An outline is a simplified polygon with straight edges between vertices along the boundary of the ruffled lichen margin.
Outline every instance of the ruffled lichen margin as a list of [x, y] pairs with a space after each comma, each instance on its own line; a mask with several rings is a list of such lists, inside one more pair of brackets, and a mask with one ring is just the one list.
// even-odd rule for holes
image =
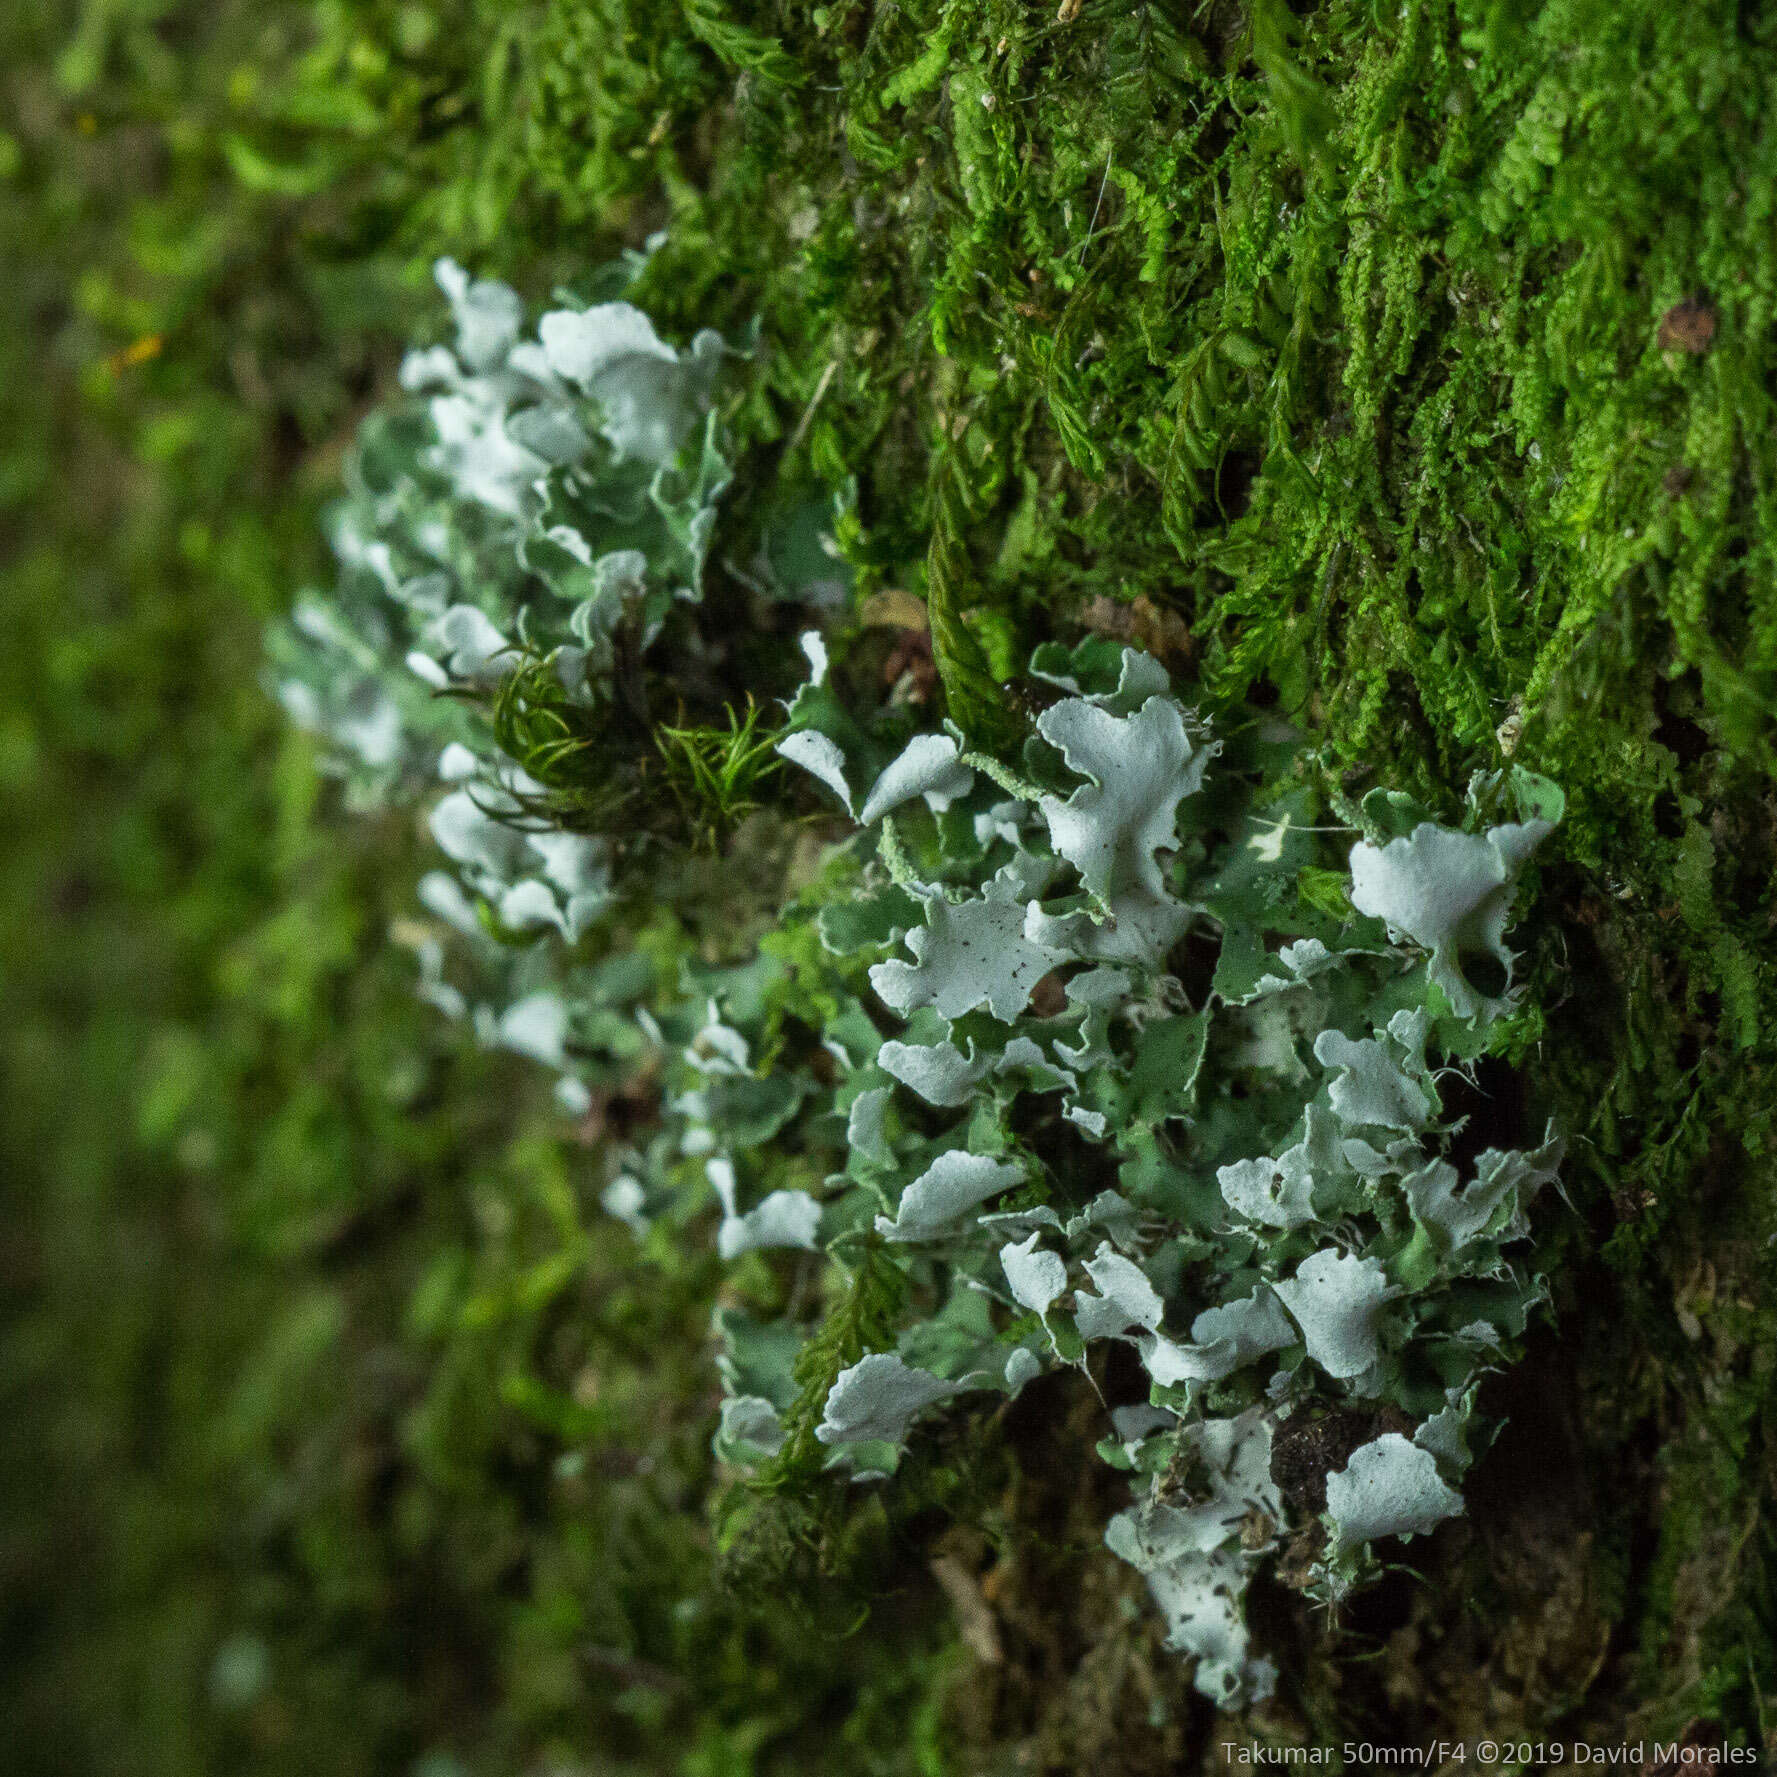
[[[308, 221], [321, 265], [398, 244], [416, 270], [443, 250], [541, 293], [613, 243], [670, 228], [645, 284], [649, 308], [678, 333], [760, 317], [777, 342], [735, 424], [813, 485], [852, 500], [878, 560], [860, 562], [860, 599], [889, 590], [926, 543], [934, 441], [962, 430], [973, 627], [1000, 668], [1051, 625], [1127, 630], [1229, 693], [1265, 696], [1324, 735], [1353, 789], [1398, 782], [1450, 810], [1471, 769], [1511, 754], [1567, 787], [1561, 863], [1546, 867], [1528, 978], [1547, 1025], [1519, 1056], [1534, 1105], [1571, 1118], [1576, 1222], [1549, 1226], [1559, 1329], [1505, 1405], [1529, 1443], [1499, 1448], [1490, 1523], [1352, 1665], [1301, 1658], [1310, 1733], [1385, 1721], [1404, 1737], [1459, 1724], [1766, 1731], [1772, 1686], [1770, 1475], [1771, 687], [1772, 184], [1770, 27], [1753, 7], [1659, 4], [1220, 6], [666, 5], [463, 6], [452, 30], [410, 34], [384, 5], [338, 5], [224, 106], [230, 172], [268, 213]], [[1051, 1665], [981, 1679], [983, 1737], [1024, 1738], [1056, 1769], [1112, 1746], [1142, 1762], [1140, 1711], [1093, 1711], [1109, 1682], [1148, 1683], [1106, 1602], [1090, 1649], [1044, 1619], [1037, 1587], [1012, 1599]], [[1066, 1489], [1031, 1474], [1006, 1497], [1066, 1546]], [[98, 6], [76, 49], [100, 59], [129, 28]], [[143, 297], [118, 294], [113, 325], [135, 328]]]

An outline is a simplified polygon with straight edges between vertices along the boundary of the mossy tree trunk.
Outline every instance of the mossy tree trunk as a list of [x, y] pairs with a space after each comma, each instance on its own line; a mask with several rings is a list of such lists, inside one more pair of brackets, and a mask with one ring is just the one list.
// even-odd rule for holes
[[[291, 557], [363, 392], [391, 363], [430, 255], [446, 251], [539, 295], [611, 249], [668, 230], [643, 279], [661, 324], [762, 325], [735, 431], [755, 468], [830, 494], [866, 602], [916, 576], [932, 531], [934, 464], [955, 478], [958, 609], [1001, 680], [1036, 640], [1095, 628], [1140, 639], [1212, 702], [1251, 698], [1314, 734], [1349, 787], [1401, 786], [1453, 816], [1470, 773], [1514, 759], [1560, 782], [1570, 809], [1522, 922], [1539, 1025], [1484, 1083], [1477, 1119], [1519, 1140], [1554, 1115], [1571, 1133], [1570, 1202], [1539, 1207], [1535, 1259], [1554, 1306], [1522, 1364], [1488, 1384], [1506, 1430], [1474, 1474], [1468, 1519], [1411, 1548], [1413, 1563], [1332, 1624], [1279, 1585], [1255, 1598], [1253, 1620], [1285, 1670], [1279, 1700], [1240, 1729], [1284, 1742], [1748, 1737], [1777, 1749], [1777, 1464], [1771, 1417], [1777, 1350], [1777, 785], [1777, 16], [1730, 0], [1249, 0], [901, 0], [544, 0], [309, 7], [89, 8], [70, 38], [21, 25], [18, 140], [43, 215], [80, 223], [54, 301], [76, 291], [83, 396], [143, 464], [163, 467], [229, 411], [247, 465], [201, 482], [271, 512], [250, 546]], [[1118, 1480], [1061, 1432], [1081, 1403], [1050, 1382], [990, 1431], [978, 1523], [931, 1518], [898, 1558], [926, 1609], [985, 1604], [997, 1628], [947, 1680], [947, 1712], [978, 1770], [1168, 1771], [1216, 1762], [1219, 1730], [1098, 1537]], [[174, 501], [185, 557], [221, 583], [238, 536]]]
[[[1644, 3], [1090, 6], [1046, 13], [934, 3], [831, 9], [822, 28], [762, 5], [746, 21], [785, 44], [800, 83], [745, 74], [736, 103], [743, 149], [712, 190], [756, 191], [807, 245], [759, 286], [780, 338], [807, 337], [805, 378], [841, 366], [807, 435], [814, 458], [859, 472], [859, 521], [887, 555], [922, 523], [920, 439], [962, 429], [976, 523], [977, 630], [989, 644], [1074, 621], [1166, 645], [1212, 696], [1255, 696], [1319, 735], [1350, 786], [1405, 785], [1452, 809], [1470, 772], [1516, 759], [1560, 780], [1572, 811], [1534, 909], [1531, 981], [1543, 1028], [1491, 1076], [1477, 1120], [1520, 1140], [1553, 1114], [1574, 1136], [1570, 1208], [1549, 1204], [1534, 1262], [1550, 1275], [1554, 1311], [1521, 1368], [1490, 1385], [1507, 1430], [1477, 1474], [1471, 1520], [1332, 1626], [1280, 1592], [1259, 1608], [1290, 1655], [1276, 1736], [1414, 1743], [1469, 1735], [1771, 1734], [1773, 1247], [1773, 699], [1777, 692], [1773, 435], [1777, 40], [1757, 10]], [[996, 1737], [1027, 1727], [1054, 1768], [1140, 1763], [1147, 1684], [1171, 1695], [1149, 1763], [1182, 1757], [1180, 1688], [1132, 1657], [1117, 1614], [1058, 1624], [1091, 1591], [1094, 1562], [1019, 1595], [1044, 1617], [1029, 1673], [996, 1678]], [[1106, 1709], [1101, 1689], [1121, 1659], [1124, 1706]], [[892, 451], [871, 473], [864, 441]]]

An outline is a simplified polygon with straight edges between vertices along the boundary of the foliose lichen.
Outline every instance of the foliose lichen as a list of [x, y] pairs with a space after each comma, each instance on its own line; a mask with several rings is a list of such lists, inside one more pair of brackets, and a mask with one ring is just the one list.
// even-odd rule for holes
[[[646, 757], [648, 661], [695, 674], [700, 636], [685, 622], [728, 472], [710, 396], [721, 343], [706, 332], [680, 353], [621, 301], [553, 311], [528, 342], [516, 298], [445, 263], [459, 345], [411, 357], [402, 380], [429, 400], [369, 427], [336, 537], [342, 585], [279, 644], [286, 705], [330, 733], [365, 789], [429, 802], [431, 831], [455, 868], [423, 883], [422, 991], [479, 1033], [556, 1071], [564, 1106], [590, 1102], [582, 1055], [618, 1016], [665, 1078], [667, 1119], [644, 1149], [612, 1149], [606, 1204], [634, 1228], [715, 1201], [717, 1249], [738, 1267], [825, 1262], [833, 1300], [824, 1317], [725, 1306], [721, 1456], [759, 1488], [890, 1478], [920, 1417], [961, 1396], [1014, 1394], [1051, 1366], [1075, 1366], [1103, 1387], [1107, 1343], [1129, 1346], [1146, 1376], [1146, 1400], [1107, 1403], [1106, 1459], [1134, 1476], [1135, 1501], [1106, 1527], [1109, 1547], [1141, 1570], [1201, 1689], [1225, 1704], [1263, 1699], [1276, 1671], [1248, 1642], [1240, 1601], [1251, 1574], [1288, 1542], [1299, 1585], [1336, 1601], [1378, 1569], [1377, 1543], [1425, 1533], [1463, 1508], [1459, 1485], [1485, 1429], [1475, 1414], [1479, 1376], [1509, 1353], [1546, 1286], [1515, 1254], [1564, 1144], [1470, 1152], [1449, 1092], [1518, 1002], [1504, 933], [1516, 878], [1563, 812], [1558, 790], [1521, 768], [1475, 779], [1463, 832], [1398, 793], [1371, 792], [1348, 824], [1295, 729], [1238, 705], [1201, 719], [1153, 656], [1103, 640], [1038, 648], [1007, 746], [845, 692], [819, 632], [802, 637], [810, 672], [769, 741], [812, 781], [771, 791], [830, 836], [812, 877], [786, 886], [781, 929], [736, 964], [686, 958], [612, 998], [610, 965], [624, 954], [612, 857], [637, 804], [561, 757]], [[1306, 1495], [1277, 1451], [1285, 1429], [1332, 1410], [1370, 1427]], [[556, 726], [513, 720], [515, 696]]]

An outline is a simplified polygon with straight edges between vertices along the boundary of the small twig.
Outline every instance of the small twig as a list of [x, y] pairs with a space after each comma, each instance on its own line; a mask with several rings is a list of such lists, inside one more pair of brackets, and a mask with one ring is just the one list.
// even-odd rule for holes
[[1114, 149], [1107, 152], [1106, 166], [1087, 232], [1080, 249], [1080, 263], [1083, 265], [1086, 252], [1092, 239], [1106, 190], [1114, 156]]
[[1267, 819], [1249, 811], [1244, 818], [1258, 825], [1275, 828], [1283, 828], [1295, 833], [1325, 833], [1362, 831], [1362, 827], [1344, 824], [1320, 825], [1298, 825], [1286, 817], [1280, 821]]
[[885, 815], [881, 821], [878, 854], [894, 883], [903, 889], [916, 890], [923, 887], [901, 840], [892, 815]]
[[634, 1685], [665, 1693], [675, 1693], [684, 1690], [687, 1682], [679, 1675], [651, 1661], [624, 1654], [617, 1650], [589, 1644], [580, 1648], [581, 1657], [590, 1665], [610, 1675], [624, 1685]]
[[972, 751], [959, 754], [958, 763], [980, 772], [1013, 796], [1025, 801], [1040, 802], [1046, 794], [1041, 787], [1021, 776], [991, 755]]
[[828, 389], [839, 367], [838, 359], [833, 359], [827, 364], [817, 384], [816, 388], [799, 421], [788, 447], [788, 453], [794, 453], [803, 442], [815, 412]]

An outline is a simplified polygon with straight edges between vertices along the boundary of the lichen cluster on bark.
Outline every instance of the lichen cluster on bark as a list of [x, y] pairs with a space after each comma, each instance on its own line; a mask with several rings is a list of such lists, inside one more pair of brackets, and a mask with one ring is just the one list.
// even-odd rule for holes
[[[290, 577], [360, 406], [393, 372], [440, 253], [515, 284], [529, 299], [663, 230], [635, 293], [674, 339], [710, 324], [755, 352], [728, 412], [743, 499], [768, 483], [790, 520], [817, 504], [854, 570], [855, 659], [911, 696], [939, 695], [924, 617], [997, 686], [1047, 638], [1132, 640], [1210, 698], [1262, 704], [1317, 736], [1332, 784], [1401, 787], [1453, 818], [1472, 772], [1520, 763], [1562, 784], [1569, 810], [1518, 929], [1534, 1020], [1473, 1103], [1477, 1132], [1506, 1146], [1557, 1118], [1569, 1133], [1571, 1212], [1547, 1196], [1536, 1215], [1553, 1310], [1525, 1362], [1488, 1392], [1507, 1429], [1472, 1477], [1471, 1513], [1333, 1623], [1278, 1586], [1251, 1605], [1285, 1680], [1249, 1731], [1283, 1744], [1529, 1735], [1773, 1742], [1777, 1665], [1772, 1379], [1777, 1363], [1777, 976], [1773, 969], [1777, 571], [1777, 23], [1729, 0], [1066, 0], [523, 0], [85, 8], [74, 27], [17, 21], [20, 113], [4, 159], [38, 208], [7, 227], [23, 262], [63, 240], [29, 322], [72, 361], [46, 461], [91, 438], [115, 538], [65, 492], [51, 555], [107, 561], [102, 620], [151, 583], [154, 612], [63, 738], [85, 760], [148, 645], [211, 651], [134, 690], [144, 757], [176, 716], [182, 751], [231, 786], [256, 756], [203, 753], [181, 699], [240, 695], [259, 611]], [[845, 1586], [876, 1595], [881, 1641], [845, 1670], [909, 1746], [959, 1742], [967, 1768], [1159, 1773], [1214, 1760], [1217, 1734], [1099, 1536], [1117, 1484], [1090, 1449], [1090, 1398], [1050, 1378], [986, 1428], [951, 1430], [912, 1465], [902, 1516], [787, 1503], [723, 1527], [735, 1586], [806, 1589], [828, 1631], [852, 1621]], [[620, 1408], [569, 1387], [581, 1358], [566, 1279], [594, 1261], [564, 1167], [538, 1136], [507, 1167], [520, 1208], [478, 1183], [472, 1229], [414, 1285], [404, 1364], [451, 1325], [449, 1375], [406, 1430], [412, 1547], [468, 1549], [461, 1584], [477, 1600], [516, 1593], [518, 1627], [461, 1629], [502, 1674], [549, 1648], [515, 1744], [529, 1756], [612, 1675], [563, 1651], [600, 1570], [570, 1525], [642, 1483], [548, 1465]], [[609, 1266], [611, 1375], [657, 1338], [682, 1399], [652, 1408], [674, 1450], [700, 1449], [698, 1278], [649, 1308]], [[285, 1185], [268, 1252], [370, 1243], [398, 1212], [313, 1204]], [[769, 1686], [731, 1673], [748, 1634], [653, 1620], [648, 1647], [722, 1648], [730, 1691], [698, 1721], [726, 1749], [736, 1695], [766, 1720]], [[712, 922], [758, 930], [786, 859], [699, 877]], [[620, 1669], [645, 1736], [683, 1695], [651, 1654]], [[801, 665], [788, 636], [744, 663], [762, 698], [790, 692]], [[449, 1544], [426, 1541], [439, 1475], [476, 1498]], [[754, 577], [717, 530], [707, 597], [718, 612]], [[159, 1043], [213, 987], [209, 957], [187, 959]], [[282, 779], [252, 803], [267, 830], [312, 832]], [[341, 958], [363, 935], [339, 885], [323, 928]], [[775, 1620], [760, 1664], [814, 1679]], [[59, 581], [38, 561], [32, 620], [54, 634]], [[363, 1460], [403, 1477], [387, 1410]], [[1052, 1466], [1055, 1425], [1079, 1424], [1077, 1472]], [[634, 1545], [696, 1565], [652, 1517]], [[320, 1307], [287, 1348], [334, 1350]], [[820, 1727], [799, 1718], [780, 1732], [807, 1764]], [[56, 656], [60, 697], [82, 682], [79, 650]], [[597, 1107], [603, 1128], [647, 1112], [626, 1099]]]

